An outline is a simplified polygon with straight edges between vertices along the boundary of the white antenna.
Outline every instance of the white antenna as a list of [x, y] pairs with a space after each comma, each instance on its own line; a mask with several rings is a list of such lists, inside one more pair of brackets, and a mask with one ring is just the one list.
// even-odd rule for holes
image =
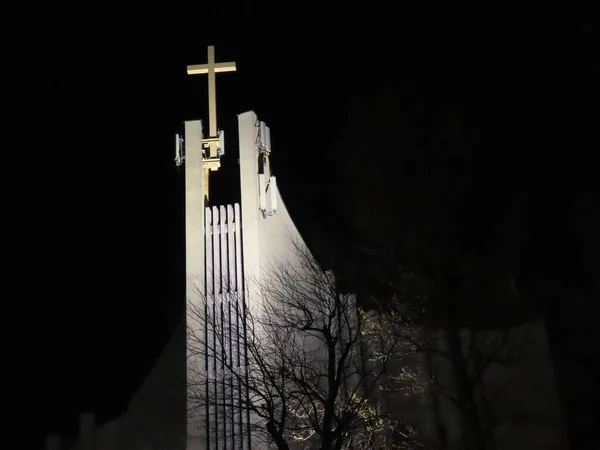
[[270, 214], [273, 215], [277, 212], [277, 192], [276, 177], [272, 176], [273, 177], [270, 177], [269, 187], [270, 193], [270, 202], [271, 200], [270, 209], [271, 209]]
[[263, 121], [259, 121], [259, 138], [258, 147], [259, 153], [264, 153], [268, 156], [270, 153], [270, 130], [268, 126]]
[[175, 163], [177, 167], [178, 167], [183, 164], [184, 159], [183, 148], [183, 136], [176, 134], [175, 137], [175, 145], [176, 149], [175, 152], [176, 154], [175, 159]]
[[265, 212], [267, 208], [266, 195], [266, 187], [265, 178], [264, 174], [260, 174], [258, 175], [259, 179], [259, 207], [260, 211], [264, 213]]
[[270, 129], [269, 127], [265, 125], [265, 142], [267, 156], [271, 151], [271, 146]]
[[224, 130], [219, 130], [218, 135], [218, 139], [219, 139], [218, 143], [217, 152], [217, 156], [221, 156], [225, 154], [225, 147]]
[[[270, 177], [270, 181], [266, 184], [265, 175], [263, 174], [259, 174], [259, 210], [261, 211], [263, 218], [275, 215], [277, 211], [277, 192], [276, 177]], [[269, 200], [267, 200], [267, 194], [269, 194]]]
[[266, 147], [266, 126], [265, 122], [261, 121], [260, 122], [260, 144], [262, 148]]

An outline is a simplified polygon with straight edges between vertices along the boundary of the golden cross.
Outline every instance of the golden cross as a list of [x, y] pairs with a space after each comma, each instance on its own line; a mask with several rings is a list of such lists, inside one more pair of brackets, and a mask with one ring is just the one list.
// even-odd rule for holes
[[[236, 62], [230, 62], [215, 63], [214, 54], [214, 46], [208, 46], [208, 64], [190, 65], [187, 66], [187, 75], [208, 74], [209, 113], [209, 138], [217, 138], [216, 92], [216, 73], [236, 71]], [[217, 156], [216, 151], [216, 141], [210, 143], [210, 157], [213, 158]]]
[[204, 160], [204, 190], [206, 201], [208, 203], [209, 193], [209, 176], [210, 170], [217, 170], [220, 164], [217, 152], [217, 147], [219, 140], [217, 133], [216, 94], [216, 78], [215, 74], [219, 72], [227, 72], [236, 71], [236, 62], [231, 62], [215, 63], [214, 52], [214, 46], [208, 46], [208, 64], [190, 65], [187, 66], [187, 75], [208, 74], [209, 113], [209, 137], [205, 141], [203, 138], [204, 145], [208, 145], [209, 149], [208, 160]]

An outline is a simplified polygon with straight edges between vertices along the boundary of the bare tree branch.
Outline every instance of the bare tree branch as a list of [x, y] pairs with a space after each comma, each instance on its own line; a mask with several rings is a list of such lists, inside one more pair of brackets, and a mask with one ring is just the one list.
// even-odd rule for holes
[[[296, 249], [297, 261], [274, 264], [262, 269], [262, 279], [253, 281], [254, 292], [236, 293], [212, 297], [198, 290], [203, 299], [203, 305], [188, 305], [188, 337], [191, 357], [196, 363], [194, 377], [190, 391], [190, 404], [218, 417], [224, 409], [243, 421], [244, 413], [250, 413], [252, 420], [248, 427], [255, 441], [269, 442], [279, 449], [289, 449], [293, 442], [303, 442], [305, 447], [326, 450], [381, 448], [394, 448], [387, 432], [402, 429], [398, 424], [380, 413], [378, 405], [369, 400], [369, 393], [377, 391], [385, 368], [383, 364], [370, 364], [369, 370], [364, 371], [365, 347], [377, 348], [376, 359], [385, 362], [396, 349], [396, 342], [373, 331], [372, 325], [358, 307], [354, 296], [340, 291], [332, 274], [321, 269], [307, 249], [298, 245]], [[229, 317], [244, 315], [246, 320], [242, 330]], [[244, 357], [236, 359], [233, 349], [245, 344]], [[404, 442], [415, 439], [416, 434], [405, 432]]]

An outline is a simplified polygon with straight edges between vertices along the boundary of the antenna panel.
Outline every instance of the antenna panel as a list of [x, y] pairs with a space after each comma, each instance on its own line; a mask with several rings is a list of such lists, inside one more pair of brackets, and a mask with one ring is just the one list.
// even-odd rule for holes
[[175, 137], [175, 160], [176, 166], [180, 166], [183, 162], [184, 158], [183, 137], [182, 135], [176, 134]]
[[263, 121], [259, 121], [259, 141], [261, 148], [263, 151], [266, 145], [266, 125]]
[[271, 151], [271, 144], [270, 133], [270, 129], [269, 127], [265, 125], [265, 143], [266, 151], [270, 153]]
[[265, 179], [264, 174], [259, 174], [259, 209], [264, 212], [266, 209], [266, 190]]
[[219, 157], [225, 154], [225, 147], [224, 130], [220, 130], [218, 133], [219, 141], [217, 150], [217, 154]]
[[277, 192], [276, 177], [272, 176], [271, 175], [269, 184], [270, 196], [270, 202], [271, 212], [272, 214], [276, 213], [278, 205], [277, 204]]

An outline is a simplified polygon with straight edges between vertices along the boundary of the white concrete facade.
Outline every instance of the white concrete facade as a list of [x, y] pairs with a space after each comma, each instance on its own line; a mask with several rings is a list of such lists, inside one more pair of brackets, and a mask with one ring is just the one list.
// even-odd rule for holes
[[[134, 397], [126, 414], [92, 431], [93, 417], [87, 417], [77, 448], [97, 448], [123, 450], [159, 448], [184, 448], [188, 450], [229, 449], [241, 450], [262, 448], [260, 444], [248, 440], [250, 418], [240, 406], [241, 396], [227, 375], [227, 370], [219, 365], [210, 352], [221, 352], [241, 370], [245, 370], [244, 349], [239, 344], [243, 343], [245, 326], [244, 301], [251, 309], [260, 298], [258, 286], [262, 267], [277, 265], [278, 261], [289, 264], [299, 260], [296, 246], [306, 247], [285, 206], [269, 164], [270, 144], [267, 152], [260, 144], [268, 130], [252, 110], [238, 115], [240, 155], [241, 204], [206, 207], [202, 121], [185, 121], [185, 166], [186, 302], [205, 311], [208, 321], [212, 319], [221, 324], [221, 331], [187, 317], [185, 326], [176, 333], [151, 373]], [[160, 396], [181, 396], [177, 387], [184, 380], [174, 381], [177, 367], [185, 355], [187, 367], [187, 405], [179, 404], [177, 409], [187, 409], [187, 417], [183, 411], [159, 411], [152, 404]], [[190, 401], [189, 391], [200, 387], [210, 398], [202, 408]], [[206, 349], [200, 354], [193, 349], [199, 345], [188, 338], [190, 331], [205, 338]], [[48, 449], [60, 448], [60, 442], [52, 437], [47, 444]], [[184, 419], [188, 426], [178, 426]], [[198, 374], [205, 382], [198, 382]], [[185, 354], [182, 344], [186, 341]]]
[[[241, 450], [258, 447], [248, 441], [250, 419], [239, 405], [242, 400], [231, 379], [227, 380], [227, 368], [219, 367], [218, 358], [211, 358], [211, 353], [219, 352], [243, 371], [245, 366], [244, 350], [237, 344], [243, 342], [245, 325], [244, 302], [250, 305], [258, 296], [251, 296], [253, 285], [260, 280], [261, 267], [274, 264], [280, 259], [289, 263], [296, 255], [296, 245], [304, 245], [299, 233], [286, 209], [276, 184], [276, 178], [271, 176], [268, 155], [260, 145], [261, 129], [263, 140], [268, 129], [252, 111], [238, 115], [240, 155], [241, 204], [204, 207], [204, 173], [202, 165], [202, 127], [200, 121], [186, 122], [185, 149], [186, 189], [186, 267], [188, 304], [205, 309], [206, 323], [200, 324], [188, 317], [187, 327], [198, 327], [194, 332], [206, 340], [203, 353], [208, 357], [203, 361], [188, 348], [188, 390], [202, 385], [205, 393], [195, 393], [196, 397], [206, 395], [206, 404], [200, 408], [188, 405], [187, 449], [194, 450], [217, 448]], [[209, 383], [197, 383], [199, 374]], [[215, 329], [215, 323], [220, 323], [220, 331]], [[188, 347], [199, 344], [188, 341]]]
[[[297, 248], [306, 246], [286, 207], [270, 169], [269, 159], [271, 144], [269, 136], [266, 152], [263, 146], [268, 129], [252, 110], [238, 115], [241, 204], [205, 207], [205, 167], [203, 162], [201, 121], [185, 122], [186, 300], [190, 304], [207, 309], [207, 317], [218, 318], [221, 325], [220, 335], [205, 325], [193, 330], [206, 338], [213, 351], [219, 351], [242, 371], [246, 368], [243, 347], [245, 321], [244, 302], [252, 309], [259, 300], [260, 282], [269, 279], [265, 269], [281, 264], [301, 264]], [[174, 449], [202, 450], [214, 448], [243, 450], [264, 448], [256, 442], [248, 442], [250, 419], [240, 405], [243, 395], [214, 359], [200, 357], [190, 352], [190, 342], [184, 347], [186, 331], [182, 326], [174, 335], [157, 364], [131, 401], [127, 413], [111, 422], [96, 427], [93, 416], [82, 415], [80, 438], [74, 448], [111, 450]], [[492, 402], [495, 410], [488, 410], [496, 449], [565, 448], [565, 437], [563, 433], [552, 367], [548, 355], [543, 322], [508, 330], [509, 342], [527, 350], [522, 361], [507, 368], [500, 366], [491, 367], [481, 380], [487, 391], [497, 391], [501, 401]], [[380, 400], [384, 409], [406, 413], [407, 421], [421, 427], [426, 440], [435, 441], [439, 429], [443, 428], [449, 445], [461, 446], [461, 423], [453, 405], [441, 396], [438, 400], [439, 410], [435, 413], [432, 398], [421, 399], [408, 398], [403, 393], [387, 393]], [[200, 409], [185, 403], [183, 364], [187, 363], [187, 390], [197, 383], [198, 373], [209, 381], [206, 393], [212, 400]], [[445, 383], [445, 394], [453, 394], [452, 367], [445, 357], [433, 357], [439, 382]], [[440, 353], [447, 350], [444, 336], [436, 336], [436, 344], [428, 343]], [[46, 448], [52, 450], [63, 448], [58, 436], [47, 439]], [[467, 333], [461, 337], [466, 349], [474, 336]], [[170, 405], [167, 411], [157, 408], [158, 403]], [[187, 327], [199, 325], [187, 319]], [[485, 332], [491, 340], [497, 332]], [[426, 365], [421, 357], [414, 365]], [[499, 380], [511, 389], [498, 385]]]
[[[276, 177], [271, 174], [267, 156], [263, 171], [265, 177], [259, 177], [259, 154], [257, 148], [259, 140], [260, 120], [252, 110], [238, 115], [240, 158], [240, 169], [244, 258], [244, 272], [247, 280], [260, 280], [261, 268], [274, 264], [280, 259], [289, 263], [298, 258], [295, 248], [295, 244], [305, 245], [303, 240], [287, 210], [276, 183]], [[264, 200], [265, 212], [261, 211], [261, 189], [264, 189]]]
[[[280, 264], [301, 264], [297, 248], [307, 248], [301, 236], [286, 208], [276, 183], [276, 178], [271, 172], [269, 160], [271, 149], [270, 129], [259, 119], [253, 110], [238, 115], [239, 147], [243, 251], [244, 279], [245, 283], [244, 300], [253, 314], [260, 314], [261, 307], [258, 303], [262, 300], [261, 286], [267, 279], [265, 272], [270, 267], [276, 267]], [[252, 434], [251, 448], [256, 450], [266, 448], [263, 440]], [[261, 143], [267, 143], [267, 149]], [[259, 326], [255, 322], [253, 326]]]
[[[202, 125], [200, 120], [185, 122], [185, 211], [186, 257], [186, 302], [193, 305], [199, 306], [203, 303], [202, 291], [205, 275], [204, 215], [205, 208], [204, 175], [202, 143], [203, 134]], [[204, 423], [204, 418], [201, 411], [188, 405], [187, 409], [188, 413], [187, 429], [188, 449], [200, 449], [197, 443], [205, 441], [205, 429], [200, 425]], [[187, 344], [188, 378], [188, 385], [195, 374], [189, 369], [202, 365], [197, 356], [190, 354], [190, 346]], [[186, 329], [190, 324], [186, 320]]]
[[[205, 420], [199, 424], [204, 427], [204, 448], [225, 448], [248, 449], [246, 438], [248, 434], [248, 418], [241, 405], [244, 396], [240, 382], [232, 374], [231, 369], [244, 373], [245, 365], [244, 339], [245, 335], [244, 290], [242, 260], [241, 215], [239, 204], [205, 208], [205, 274], [204, 293], [206, 305], [204, 327], [204, 352], [207, 356], [204, 368], [194, 371], [196, 375], [205, 378], [208, 383], [200, 383], [204, 388], [207, 401], [204, 406]], [[231, 363], [230, 367], [224, 365], [224, 361]]]

